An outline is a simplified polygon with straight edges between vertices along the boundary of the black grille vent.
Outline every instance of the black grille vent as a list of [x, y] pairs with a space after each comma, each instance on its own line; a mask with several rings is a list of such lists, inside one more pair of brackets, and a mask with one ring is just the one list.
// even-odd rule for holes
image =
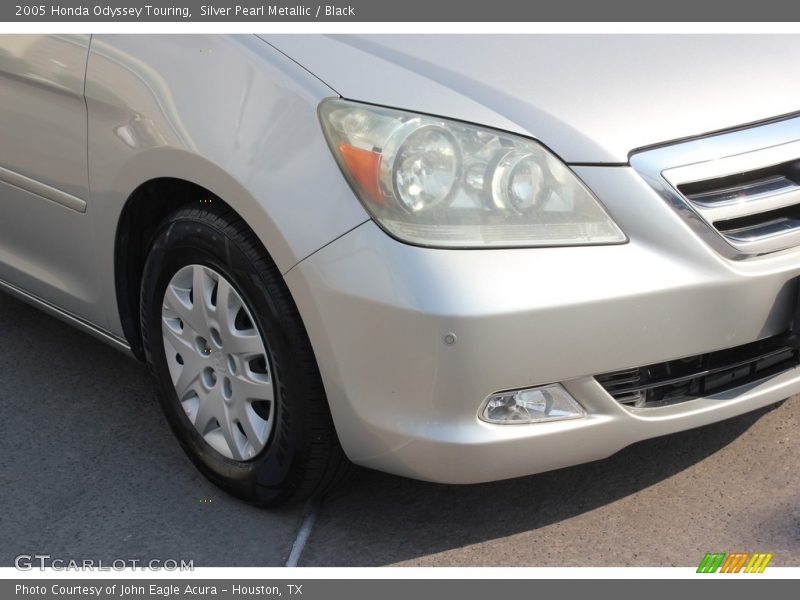
[[800, 364], [800, 354], [789, 333], [776, 336], [733, 348], [655, 364], [608, 373], [596, 376], [596, 380], [620, 403], [631, 407], [642, 408], [664, 406], [718, 393], [783, 372]]

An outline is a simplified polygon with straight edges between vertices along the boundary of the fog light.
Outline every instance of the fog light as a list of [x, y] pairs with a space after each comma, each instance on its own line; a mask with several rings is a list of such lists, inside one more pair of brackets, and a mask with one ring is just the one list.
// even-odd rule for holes
[[481, 414], [481, 419], [490, 423], [505, 424], [518, 424], [578, 418], [585, 416], [585, 411], [569, 394], [559, 383], [539, 387], [498, 393], [488, 396]]

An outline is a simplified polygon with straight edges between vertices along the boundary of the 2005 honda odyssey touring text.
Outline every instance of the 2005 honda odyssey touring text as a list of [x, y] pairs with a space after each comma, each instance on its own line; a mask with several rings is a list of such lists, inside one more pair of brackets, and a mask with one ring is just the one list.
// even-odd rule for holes
[[209, 479], [236, 496], [267, 507], [320, 494], [342, 479], [353, 463], [413, 478], [467, 484], [516, 477], [607, 457], [634, 442], [726, 419], [800, 393], [800, 323], [796, 317], [800, 260], [800, 82], [788, 76], [800, 60], [798, 37], [674, 36], [284, 36], [0, 35], [0, 286], [148, 363], [168, 421], [187, 454]]

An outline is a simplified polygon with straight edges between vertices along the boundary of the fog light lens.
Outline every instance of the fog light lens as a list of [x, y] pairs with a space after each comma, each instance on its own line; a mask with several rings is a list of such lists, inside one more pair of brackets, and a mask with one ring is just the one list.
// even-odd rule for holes
[[486, 401], [481, 417], [484, 421], [500, 424], [517, 424], [578, 418], [586, 415], [585, 411], [569, 394], [559, 383], [539, 387], [493, 394]]

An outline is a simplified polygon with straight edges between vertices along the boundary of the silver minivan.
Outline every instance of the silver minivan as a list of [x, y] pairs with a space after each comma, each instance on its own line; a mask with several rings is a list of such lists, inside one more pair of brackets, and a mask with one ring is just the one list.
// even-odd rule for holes
[[208, 479], [249, 502], [269, 507], [323, 493], [342, 479], [355, 464], [434, 482], [469, 483], [516, 477], [606, 457], [637, 441], [719, 421], [781, 400], [800, 391], [797, 284], [800, 262], [800, 81], [788, 76], [800, 60], [800, 39], [794, 36], [448, 36], [0, 35], [0, 287], [56, 315], [149, 364], [168, 421], [185, 451]]

